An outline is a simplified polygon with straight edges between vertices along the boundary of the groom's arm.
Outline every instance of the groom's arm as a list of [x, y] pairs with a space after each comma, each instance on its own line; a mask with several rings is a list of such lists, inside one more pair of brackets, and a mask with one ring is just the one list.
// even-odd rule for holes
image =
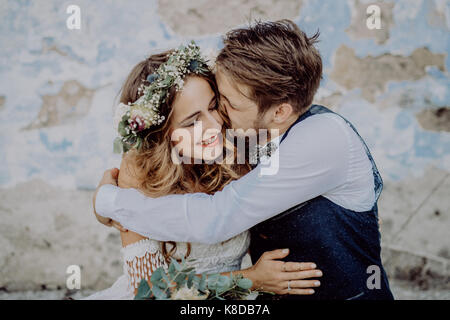
[[[259, 176], [261, 165], [238, 180], [232, 182], [213, 195], [199, 193], [179, 195], [170, 195], [158, 198], [149, 198], [134, 189], [122, 189], [112, 185], [104, 185], [99, 189], [96, 200], [96, 212], [119, 222], [126, 228], [156, 240], [209, 243], [217, 243], [228, 239], [298, 204], [323, 194], [344, 183], [347, 179], [349, 150], [349, 144], [345, 130], [335, 120], [325, 120], [309, 122], [305, 120], [303, 125], [294, 128], [272, 157], [279, 155], [279, 169], [277, 174]], [[308, 126], [314, 124], [314, 129]]]

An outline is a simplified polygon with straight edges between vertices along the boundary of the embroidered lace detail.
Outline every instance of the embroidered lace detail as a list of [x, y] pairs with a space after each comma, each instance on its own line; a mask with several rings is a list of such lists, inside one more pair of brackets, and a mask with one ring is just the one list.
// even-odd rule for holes
[[149, 281], [152, 274], [158, 267], [168, 268], [163, 255], [160, 250], [159, 242], [147, 239], [144, 239], [127, 246], [121, 249], [124, 261], [123, 267], [125, 275], [127, 275], [129, 286], [134, 289], [137, 289], [142, 279]]
[[[112, 287], [96, 293], [86, 298], [100, 300], [104, 299], [108, 300], [115, 299], [133, 299], [136, 293], [141, 280], [145, 279], [149, 282], [151, 275], [158, 267], [162, 267], [167, 271], [167, 265], [161, 250], [161, 242], [148, 239], [144, 239], [120, 249], [123, 256], [123, 268], [124, 274], [114, 283]], [[191, 243], [191, 252], [186, 260], [186, 264], [196, 268], [196, 273], [216, 273], [240, 270], [242, 259], [248, 250], [250, 239], [249, 231], [246, 231], [229, 240], [222, 243], [211, 245]], [[187, 249], [187, 244], [177, 242], [177, 248], [176, 253], [172, 256], [176, 259], [180, 259], [186, 255]]]
[[121, 252], [125, 260], [131, 260], [136, 257], [141, 257], [145, 255], [145, 254], [149, 252], [149, 253], [153, 254], [160, 250], [160, 244], [158, 241], [147, 239], [142, 239], [142, 240], [126, 246], [121, 249]]
[[[214, 273], [239, 270], [241, 266], [242, 259], [247, 252], [250, 242], [250, 235], [248, 231], [246, 231], [225, 242], [212, 245], [193, 243], [191, 245], [191, 253], [186, 260], [187, 266], [196, 268], [197, 273]], [[186, 254], [186, 243], [177, 243], [177, 250], [173, 257], [179, 259]]]

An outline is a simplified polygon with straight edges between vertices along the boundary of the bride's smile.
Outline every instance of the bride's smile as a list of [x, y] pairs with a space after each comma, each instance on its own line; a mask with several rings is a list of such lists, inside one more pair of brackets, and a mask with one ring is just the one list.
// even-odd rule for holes
[[217, 134], [207, 139], [202, 141], [202, 147], [207, 148], [213, 147], [217, 145], [219, 142], [218, 137], [220, 136]]

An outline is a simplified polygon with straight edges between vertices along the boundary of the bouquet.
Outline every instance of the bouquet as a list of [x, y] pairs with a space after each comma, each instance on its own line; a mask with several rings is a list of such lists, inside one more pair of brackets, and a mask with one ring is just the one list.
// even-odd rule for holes
[[151, 288], [145, 279], [141, 280], [134, 300], [243, 300], [256, 293], [256, 291], [251, 291], [252, 281], [240, 275], [233, 275], [227, 276], [219, 274], [205, 274], [197, 275], [194, 268], [187, 267], [184, 259], [179, 264], [173, 257], [167, 271], [162, 267], [157, 268], [150, 277]]

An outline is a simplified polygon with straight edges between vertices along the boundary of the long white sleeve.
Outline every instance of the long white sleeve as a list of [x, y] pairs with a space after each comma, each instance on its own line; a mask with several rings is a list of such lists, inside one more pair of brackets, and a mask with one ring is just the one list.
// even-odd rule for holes
[[[123, 189], [110, 185], [101, 186], [96, 199], [96, 210], [100, 215], [111, 218], [119, 222], [126, 228], [145, 236], [162, 241], [168, 240], [186, 242], [215, 243], [226, 240], [296, 205], [321, 195], [329, 194], [331, 198], [334, 191], [346, 186], [350, 167], [351, 131], [346, 124], [335, 115], [322, 114], [309, 117], [291, 129], [289, 134], [272, 157], [279, 157], [279, 169], [276, 175], [259, 175], [261, 169], [260, 165], [243, 177], [227, 185], [223, 190], [212, 195], [200, 194], [171, 195], [158, 198], [148, 198], [135, 189]], [[348, 188], [344, 188], [348, 194]]]

